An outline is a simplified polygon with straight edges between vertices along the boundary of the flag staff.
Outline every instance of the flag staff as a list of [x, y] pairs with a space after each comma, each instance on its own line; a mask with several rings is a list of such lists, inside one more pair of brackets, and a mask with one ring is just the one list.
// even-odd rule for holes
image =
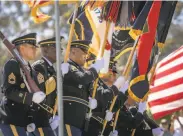
[[59, 136], [63, 136], [63, 102], [62, 98], [63, 94], [63, 82], [61, 74], [60, 66], [61, 62], [60, 55], [60, 35], [59, 18], [60, 15], [59, 10], [59, 1], [56, 1], [54, 2], [55, 6], [55, 27], [56, 43], [56, 58], [57, 62], [56, 60], [57, 76], [57, 88], [58, 92], [57, 90], [58, 104], [58, 114], [60, 118], [59, 123]]

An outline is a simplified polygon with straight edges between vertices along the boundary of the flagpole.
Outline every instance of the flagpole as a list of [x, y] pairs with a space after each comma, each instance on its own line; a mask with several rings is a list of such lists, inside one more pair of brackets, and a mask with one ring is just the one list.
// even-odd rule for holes
[[[159, 50], [159, 51], [157, 55], [156, 55], [154, 60], [154, 64], [150, 72], [149, 82], [150, 86], [153, 80], [153, 77], [155, 73], [156, 68], [158, 63], [159, 55], [160, 57], [163, 47], [164, 46], [160, 47], [157, 43]], [[136, 129], [133, 129], [132, 134], [131, 136], [134, 136], [135, 134]]]
[[[74, 13], [71, 26], [69, 34], [69, 37], [66, 50], [64, 58], [64, 63], [66, 63], [68, 59], [70, 51], [70, 48], [72, 40], [74, 30], [76, 15], [77, 17], [78, 7], [78, 2], [77, 4], [76, 2], [75, 7]], [[57, 96], [55, 103], [53, 113], [53, 115], [55, 115], [57, 111], [58, 106], [57, 102], [58, 104], [58, 98]]]
[[[125, 80], [127, 80], [129, 73], [129, 71], [133, 56], [135, 52], [139, 38], [141, 36], [138, 36], [135, 42], [129, 57], [125, 67], [125, 69], [122, 74], [125, 78]], [[111, 112], [114, 106], [118, 96], [115, 96], [113, 99], [109, 109], [109, 112]], [[114, 128], [115, 129], [119, 114], [120, 110], [118, 110], [116, 114], [114, 123], [113, 130], [114, 132]], [[105, 120], [104, 119], [102, 131], [100, 135], [101, 136], [102, 136], [106, 127], [107, 121]]]
[[63, 82], [61, 74], [60, 66], [61, 62], [60, 55], [60, 34], [59, 19], [59, 1], [55, 1], [55, 30], [56, 34], [55, 32], [56, 38], [56, 58], [57, 62], [56, 60], [57, 74], [57, 89], [58, 105], [58, 114], [60, 118], [59, 123], [59, 136], [63, 136], [64, 132], [63, 134], [63, 102], [62, 98], [63, 94]]
[[70, 29], [68, 42], [65, 55], [64, 58], [64, 63], [66, 63], [69, 57], [71, 43], [72, 41], [74, 31], [75, 23], [76, 18], [78, 10], [78, 3], [76, 3], [75, 6], [75, 8], [73, 16], [71, 25]]
[[[135, 53], [138, 41], [139, 41], [140, 36], [138, 36], [135, 42], [129, 57], [125, 67], [125, 70], [124, 70], [122, 75], [125, 76], [125, 80], [129, 79], [128, 78], [128, 77], [130, 70], [129, 71], [130, 67], [134, 53]], [[120, 111], [120, 109], [119, 109], [116, 114], [113, 127], [113, 132], [115, 130], [118, 118]], [[115, 96], [112, 102], [112, 103], [116, 103], [115, 102], [117, 98], [117, 96]], [[114, 104], [113, 107], [111, 104], [111, 108], [113, 108]]]
[[[131, 61], [129, 61], [128, 61], [126, 66], [124, 71], [123, 74], [125, 77], [126, 80], [129, 72], [128, 71], [128, 70], [130, 67]], [[119, 114], [120, 110], [118, 110], [116, 115], [114, 123], [113, 130], [114, 131], [116, 126]], [[140, 38], [141, 34], [139, 35], [138, 36], [138, 37], [135, 42], [134, 48], [134, 52], [136, 48], [135, 45], [136, 47]], [[144, 23], [143, 28], [142, 35], [146, 30], [146, 25], [148, 24]], [[152, 7], [152, 5], [149, 7], [150, 6], [146, 3], [148, 8], [150, 8]], [[135, 134], [135, 129], [132, 133], [132, 136]], [[149, 16], [149, 12], [148, 11], [147, 18]], [[130, 93], [128, 97], [132, 97], [130, 95]], [[130, 57], [132, 57], [131, 55]], [[130, 59], [132, 60], [132, 58]], [[129, 62], [129, 65], [128, 63]]]
[[[97, 57], [97, 59], [99, 59], [103, 57], [106, 45], [107, 39], [108, 34], [111, 23], [109, 20], [107, 21], [106, 22], [106, 29], [104, 37], [104, 40], [102, 46], [100, 48], [99, 53]], [[94, 89], [92, 94], [92, 98], [94, 99], [97, 91], [97, 89], [99, 78], [97, 78], [94, 83]], [[100, 135], [102, 136], [106, 126], [107, 122], [108, 121], [104, 120], [103, 127], [103, 129]], [[89, 110], [89, 115], [91, 115], [92, 111], [92, 109]], [[99, 72], [100, 74], [100, 71]]]

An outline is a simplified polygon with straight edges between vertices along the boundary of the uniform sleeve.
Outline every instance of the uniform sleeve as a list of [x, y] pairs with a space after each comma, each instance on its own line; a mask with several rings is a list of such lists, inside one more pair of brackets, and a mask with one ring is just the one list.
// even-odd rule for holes
[[[96, 97], [95, 97], [97, 100], [98, 106], [96, 107], [99, 107], [103, 109], [107, 109], [107, 108], [110, 103], [112, 98], [113, 98], [113, 94], [110, 89], [105, 89], [101, 90], [97, 90]], [[99, 87], [99, 89], [101, 88], [103, 87]], [[92, 97], [92, 92], [91, 95]]]
[[[111, 101], [115, 94], [114, 94], [113, 90], [106, 85], [100, 78], [99, 80], [97, 89], [96, 98], [95, 96], [96, 100], [97, 98], [98, 106], [102, 108], [107, 109], [110, 104]], [[90, 94], [92, 97], [93, 89], [93, 85], [91, 88]]]
[[117, 99], [114, 106], [113, 111], [114, 112], [115, 112], [122, 107], [127, 99], [127, 96], [121, 92], [119, 92], [117, 98]]
[[143, 113], [137, 112], [135, 116], [132, 116], [133, 122], [132, 120], [133, 128], [136, 128], [140, 123], [141, 125], [141, 121], [142, 122], [144, 118], [142, 114]]
[[143, 119], [143, 115], [140, 113], [138, 113], [134, 116], [133, 116], [128, 112], [130, 111], [125, 111], [121, 110], [120, 113], [119, 117], [118, 121], [119, 119], [118, 124], [119, 126], [124, 127], [131, 129], [137, 128], [138, 125], [140, 125]]
[[47, 79], [45, 70], [43, 65], [40, 63], [35, 62], [35, 63], [32, 64], [32, 68], [34, 71], [34, 78], [36, 83], [40, 89], [41, 90], [46, 93], [46, 89], [45, 85], [46, 79]]
[[120, 130], [121, 126], [123, 129], [123, 127], [127, 128], [131, 128], [130, 129], [134, 127], [132, 125], [133, 119], [130, 113], [126, 111], [121, 110], [120, 113], [117, 126], [118, 126]]
[[98, 73], [97, 72], [94, 68], [89, 68], [91, 69], [87, 70], [84, 72], [81, 71], [74, 66], [72, 65], [69, 66], [69, 71], [68, 73], [64, 75], [64, 79], [68, 79], [66, 78], [74, 80], [85, 85], [87, 85], [91, 83], [98, 77]]
[[21, 84], [21, 77], [19, 64], [14, 60], [10, 60], [5, 64], [3, 74], [3, 91], [5, 92], [5, 96], [9, 99], [16, 102], [30, 105], [32, 102], [33, 93], [30, 93], [25, 90], [25, 88], [23, 90], [23, 87], [25, 87], [25, 84], [23, 81]]
[[144, 117], [144, 119], [152, 129], [159, 127], [159, 126], [156, 122], [149, 118], [149, 117], [145, 111], [143, 115]]
[[123, 106], [125, 101], [126, 101], [127, 97], [127, 96], [120, 92], [119, 91], [117, 87], [115, 86], [110, 87], [110, 88], [106, 85], [100, 80], [99, 81], [99, 85], [97, 89], [97, 92], [96, 97], [99, 102], [99, 103], [101, 106], [101, 107], [105, 108], [103, 107], [107, 108], [107, 107], [109, 108], [112, 101], [114, 97], [114, 96], [118, 95], [116, 102], [113, 109], [113, 112], [116, 112], [119, 108]]
[[135, 134], [135, 136], [153, 136], [152, 131], [152, 129], [147, 130], [139, 129], [137, 127]]
[[[52, 108], [53, 109], [55, 105], [55, 99], [57, 94], [56, 91], [56, 76], [52, 74], [49, 73], [48, 69], [46, 64], [45, 66], [44, 63], [45, 62], [38, 61], [34, 63], [33, 62], [32, 67], [35, 73], [34, 76], [36, 84], [37, 84], [41, 91], [43, 91], [46, 95], [46, 100], [44, 104], [45, 104]], [[48, 74], [50, 74], [50, 75], [48, 77]]]

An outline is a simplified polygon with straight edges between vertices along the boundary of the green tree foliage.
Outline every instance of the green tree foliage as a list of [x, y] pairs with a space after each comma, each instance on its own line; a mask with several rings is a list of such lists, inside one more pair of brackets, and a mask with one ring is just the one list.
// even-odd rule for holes
[[[19, 1], [0, 1], [0, 29], [4, 34], [10, 41], [19, 36], [30, 32], [36, 32], [38, 37], [38, 41], [55, 36], [54, 9], [54, 5], [51, 5], [41, 8], [41, 12], [42, 12], [51, 16], [51, 19], [43, 23], [39, 24], [35, 24], [32, 19], [30, 15], [30, 9], [28, 5], [24, 4]], [[65, 37], [65, 41], [67, 41], [68, 37], [69, 29], [69, 24], [67, 24], [67, 21], [73, 11], [74, 6], [71, 4], [67, 4], [69, 5], [60, 5], [60, 27], [61, 29], [59, 34]], [[0, 73], [2, 70], [2, 68], [4, 64], [11, 56], [10, 54], [0, 40]], [[40, 52], [38, 49], [38, 57], [40, 56]], [[0, 79], [0, 83], [1, 85], [1, 81]], [[66, 44], [66, 42], [63, 43]]]
[[182, 39], [183, 31], [183, 12], [182, 10], [183, 6], [183, 2], [179, 1], [181, 2], [178, 2], [176, 8], [173, 18], [169, 31], [166, 41], [165, 46], [161, 55], [161, 59], [165, 57], [173, 51], [180, 47], [182, 44], [183, 46], [183, 37]]

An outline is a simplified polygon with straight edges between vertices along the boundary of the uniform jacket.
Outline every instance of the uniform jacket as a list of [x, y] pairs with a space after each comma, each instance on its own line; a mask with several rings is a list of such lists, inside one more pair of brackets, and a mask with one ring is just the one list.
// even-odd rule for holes
[[[46, 94], [46, 98], [44, 102], [41, 104], [44, 105], [45, 107], [47, 106], [49, 107], [48, 110], [53, 111], [55, 103], [56, 95], [57, 95], [56, 88], [56, 73], [53, 66], [48, 63], [48, 61], [43, 58], [37, 61], [32, 64], [32, 68], [33, 68], [36, 74], [36, 80], [38, 87], [39, 85], [40, 90], [44, 92]], [[49, 118], [52, 117], [52, 114], [51, 114], [45, 110], [36, 105], [34, 105], [34, 107], [35, 111], [33, 112], [34, 116], [34, 121], [37, 127], [45, 127], [49, 126]]]
[[93, 68], [91, 68], [88, 70], [87, 71], [73, 61], [71, 60], [68, 61], [69, 65], [69, 71], [68, 73], [64, 75], [63, 87], [64, 103], [64, 120], [65, 124], [68, 124], [76, 127], [82, 129], [84, 128], [85, 120], [86, 113], [87, 113], [89, 108], [86, 106], [88, 105], [89, 89], [94, 80], [98, 77], [97, 71]]
[[[3, 74], [3, 80], [2, 89], [4, 94], [7, 99], [8, 100], [3, 102], [4, 104], [2, 105], [7, 115], [8, 116], [2, 116], [2, 119], [3, 123], [7, 124], [11, 124], [19, 126], [24, 127], [28, 124], [29, 124], [32, 117], [29, 113], [30, 113], [30, 105], [32, 105], [32, 101], [33, 93], [29, 93], [27, 88], [25, 84], [20, 70], [20, 66], [18, 62], [14, 59], [12, 58], [4, 65]], [[30, 72], [33, 77], [32, 69], [29, 65]]]

